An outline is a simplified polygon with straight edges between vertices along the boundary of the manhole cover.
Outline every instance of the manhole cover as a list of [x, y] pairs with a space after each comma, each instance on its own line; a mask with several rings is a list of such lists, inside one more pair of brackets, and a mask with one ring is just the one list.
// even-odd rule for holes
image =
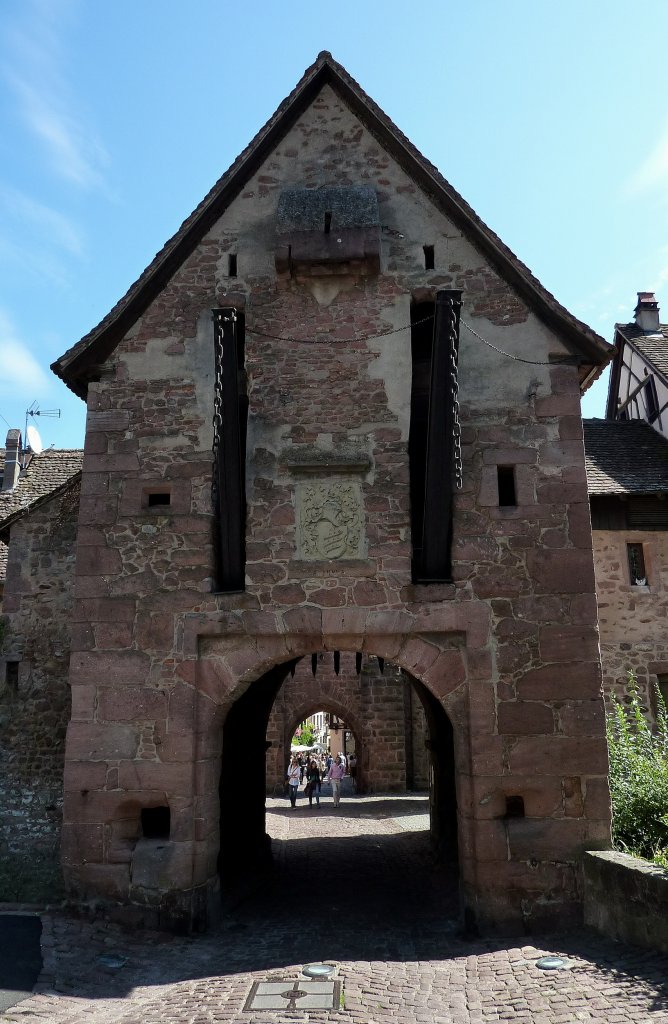
[[292, 1010], [339, 1009], [341, 996], [342, 985], [340, 981], [330, 980], [319, 981], [286, 979], [254, 983], [244, 1006], [244, 1011], [271, 1010]]
[[570, 967], [570, 962], [564, 958], [556, 956], [546, 956], [538, 959], [535, 963], [538, 968], [545, 971], [550, 971], [566, 969]]
[[309, 978], [319, 979], [332, 978], [336, 973], [336, 968], [333, 964], [325, 963], [313, 963], [305, 966], [302, 971], [303, 975]]

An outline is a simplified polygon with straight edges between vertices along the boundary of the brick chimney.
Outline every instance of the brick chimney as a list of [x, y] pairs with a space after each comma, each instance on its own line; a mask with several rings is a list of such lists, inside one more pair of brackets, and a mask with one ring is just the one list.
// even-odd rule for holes
[[635, 310], [635, 320], [637, 325], [644, 331], [650, 333], [659, 333], [659, 308], [654, 293], [650, 292], [639, 292], [637, 304]]
[[20, 470], [21, 434], [20, 430], [16, 429], [10, 429], [7, 434], [5, 449], [5, 455], [4, 472], [2, 482], [2, 490], [7, 491], [12, 490], [18, 481]]

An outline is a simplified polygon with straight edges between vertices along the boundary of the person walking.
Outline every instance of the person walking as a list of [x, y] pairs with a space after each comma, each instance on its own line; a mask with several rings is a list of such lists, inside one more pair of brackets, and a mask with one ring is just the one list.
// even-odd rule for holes
[[345, 772], [340, 756], [337, 756], [336, 760], [334, 761], [329, 769], [329, 778], [332, 788], [333, 804], [336, 809], [339, 805], [340, 801], [341, 781], [344, 776]]
[[313, 798], [315, 794], [317, 807], [319, 806], [320, 798], [320, 788], [321, 784], [320, 773], [316, 759], [312, 758], [307, 768], [307, 782], [305, 792], [309, 799], [309, 806], [313, 806]]
[[287, 780], [291, 805], [293, 809], [296, 807], [297, 794], [300, 781], [300, 777], [301, 771], [299, 762], [296, 755], [292, 755], [287, 771], [286, 776]]
[[350, 754], [348, 761], [348, 768], [351, 779], [352, 780], [353, 792], [357, 792], [357, 758], [354, 752]]

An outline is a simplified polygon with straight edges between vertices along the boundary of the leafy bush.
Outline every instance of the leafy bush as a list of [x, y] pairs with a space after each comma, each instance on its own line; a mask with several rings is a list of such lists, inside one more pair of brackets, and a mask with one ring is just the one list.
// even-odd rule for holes
[[610, 780], [613, 814], [612, 831], [614, 846], [630, 853], [664, 864], [668, 861], [668, 716], [662, 696], [657, 688], [657, 722], [655, 732], [649, 725], [642, 711], [635, 674], [630, 670], [628, 677], [628, 695], [626, 703], [613, 696], [611, 709], [607, 718], [607, 733], [610, 762]]
[[315, 741], [315, 731], [312, 724], [303, 722], [292, 740], [292, 745], [312, 746]]

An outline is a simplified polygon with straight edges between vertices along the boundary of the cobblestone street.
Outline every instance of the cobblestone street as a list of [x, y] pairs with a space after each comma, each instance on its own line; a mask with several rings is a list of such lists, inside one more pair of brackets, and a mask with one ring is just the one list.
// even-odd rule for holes
[[[668, 1021], [668, 957], [611, 943], [587, 933], [493, 941], [466, 941], [457, 935], [455, 884], [443, 885], [432, 866], [426, 832], [427, 799], [413, 796], [344, 798], [338, 811], [326, 798], [320, 808], [309, 808], [301, 795], [296, 811], [284, 799], [269, 799], [266, 817], [276, 853], [274, 885], [242, 903], [214, 934], [189, 939], [124, 933], [115, 927], [88, 923], [57, 914], [44, 916], [44, 966], [37, 993], [7, 1011], [1, 1019], [69, 1024], [112, 1022], [155, 1024], [159, 1021], [198, 1024], [208, 1022], [351, 1021], [367, 1024], [422, 1022], [455, 1024], [504, 1020], [540, 1024], [598, 1021], [608, 1024], [661, 1024]], [[243, 1010], [254, 981], [297, 980], [303, 965], [317, 961], [336, 961], [342, 983], [341, 1008], [333, 1010]], [[554, 972], [539, 971], [535, 960], [548, 953], [567, 956], [571, 969]], [[99, 964], [100, 954], [118, 954], [128, 961], [117, 969]]]

